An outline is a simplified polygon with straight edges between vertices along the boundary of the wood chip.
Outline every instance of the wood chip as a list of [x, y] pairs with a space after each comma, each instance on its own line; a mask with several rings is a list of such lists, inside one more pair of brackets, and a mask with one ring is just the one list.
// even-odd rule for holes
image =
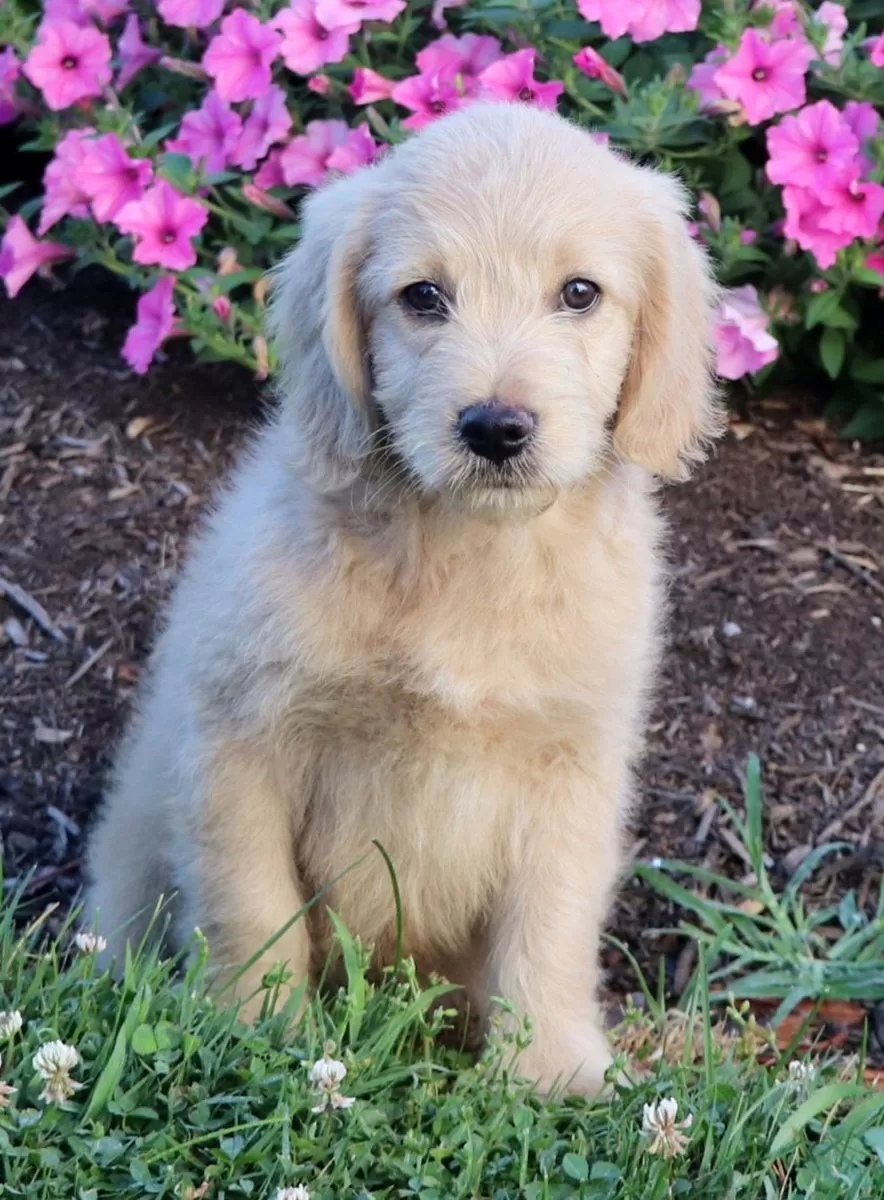
[[13, 604], [21, 609], [31, 617], [45, 633], [57, 641], [66, 642], [66, 637], [55, 624], [41, 604], [22, 588], [0, 576], [0, 592]]
[[95, 650], [73, 673], [65, 682], [65, 688], [71, 688], [86, 675], [89, 670], [100, 660], [113, 644], [114, 639], [111, 637]]
[[53, 745], [62, 744], [68, 741], [73, 735], [73, 731], [68, 731], [56, 729], [45, 725], [41, 718], [37, 717], [34, 721], [34, 739], [38, 742]]
[[879, 797], [879, 791], [884, 798], [884, 767], [875, 776], [862, 796], [841, 815], [828, 824], [818, 835], [817, 844], [824, 844], [840, 833], [844, 826]]

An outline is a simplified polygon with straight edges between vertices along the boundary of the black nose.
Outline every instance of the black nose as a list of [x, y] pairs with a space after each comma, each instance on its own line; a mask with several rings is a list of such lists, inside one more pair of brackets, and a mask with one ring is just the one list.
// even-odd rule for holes
[[472, 452], [497, 464], [521, 453], [528, 442], [535, 427], [535, 416], [525, 409], [492, 403], [484, 403], [470, 406], [461, 412], [458, 424], [459, 435]]

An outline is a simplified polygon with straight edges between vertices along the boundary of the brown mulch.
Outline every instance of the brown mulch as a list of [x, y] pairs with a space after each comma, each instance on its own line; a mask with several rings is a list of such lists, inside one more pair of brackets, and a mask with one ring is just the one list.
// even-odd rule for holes
[[[784, 402], [752, 405], [696, 481], [665, 493], [672, 524], [673, 608], [669, 644], [643, 770], [643, 807], [635, 822], [637, 858], [675, 857], [744, 878], [750, 869], [714, 798], [720, 794], [738, 802], [746, 756], [755, 750], [765, 766], [767, 847], [775, 878], [785, 880], [815, 845], [837, 839], [850, 844], [815, 875], [815, 899], [828, 904], [854, 888], [859, 908], [871, 909], [880, 884], [884, 850], [884, 457], [837, 442], [814, 420], [797, 421]], [[80, 882], [84, 833], [99, 801], [103, 775], [125, 719], [159, 608], [179, 565], [189, 531], [211, 497], [213, 486], [260, 415], [260, 392], [237, 368], [195, 365], [181, 352], [140, 380], [129, 373], [117, 352], [132, 312], [129, 298], [87, 279], [62, 296], [34, 284], [16, 302], [0, 301], [0, 833], [6, 890], [33, 871], [26, 895], [33, 906], [74, 901]], [[652, 970], [661, 951], [676, 992], [693, 969], [693, 949], [678, 937], [650, 937], [647, 931], [674, 923], [676, 913], [635, 880], [624, 887], [610, 924]], [[617, 950], [607, 953], [612, 986], [634, 990], [631, 973]]]

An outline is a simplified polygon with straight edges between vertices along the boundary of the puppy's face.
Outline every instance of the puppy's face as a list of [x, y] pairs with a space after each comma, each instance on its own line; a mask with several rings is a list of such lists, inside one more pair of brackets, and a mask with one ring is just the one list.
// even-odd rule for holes
[[[661, 473], [676, 476], [714, 421], [709, 379], [708, 320], [710, 289], [704, 263], [685, 231], [680, 190], [670, 180], [633, 167], [566, 122], [520, 105], [475, 107], [435, 125], [394, 151], [380, 167], [316, 194], [308, 204], [304, 239], [284, 277], [304, 289], [308, 238], [328, 241], [324, 346], [337, 379], [391, 451], [392, 467], [426, 493], [446, 496], [474, 507], [515, 508], [540, 502], [581, 484], [618, 453]], [[276, 315], [277, 338], [283, 340], [291, 314]]]
[[360, 277], [374, 395], [396, 452], [425, 490], [463, 496], [473, 505], [518, 503], [521, 497], [573, 487], [598, 468], [609, 444], [609, 429], [627, 367], [637, 304], [632, 251], [603, 202], [588, 206], [567, 162], [521, 165], [521, 178], [513, 178], [509, 164], [481, 156], [471, 165], [460, 164], [448, 177], [407, 178], [394, 193]]

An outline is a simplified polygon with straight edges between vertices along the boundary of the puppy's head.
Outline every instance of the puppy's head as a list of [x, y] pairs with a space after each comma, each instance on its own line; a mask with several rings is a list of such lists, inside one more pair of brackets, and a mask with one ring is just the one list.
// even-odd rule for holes
[[282, 362], [283, 392], [308, 434], [357, 468], [382, 446], [386, 467], [425, 493], [447, 495], [475, 507], [517, 507], [580, 485], [617, 455], [666, 478], [683, 478], [718, 425], [711, 376], [709, 316], [714, 291], [704, 256], [687, 234], [684, 191], [672, 178], [629, 164], [558, 117], [520, 105], [479, 105], [437, 123], [397, 149], [378, 166], [332, 184], [305, 202], [303, 241], [280, 268], [271, 320]]

